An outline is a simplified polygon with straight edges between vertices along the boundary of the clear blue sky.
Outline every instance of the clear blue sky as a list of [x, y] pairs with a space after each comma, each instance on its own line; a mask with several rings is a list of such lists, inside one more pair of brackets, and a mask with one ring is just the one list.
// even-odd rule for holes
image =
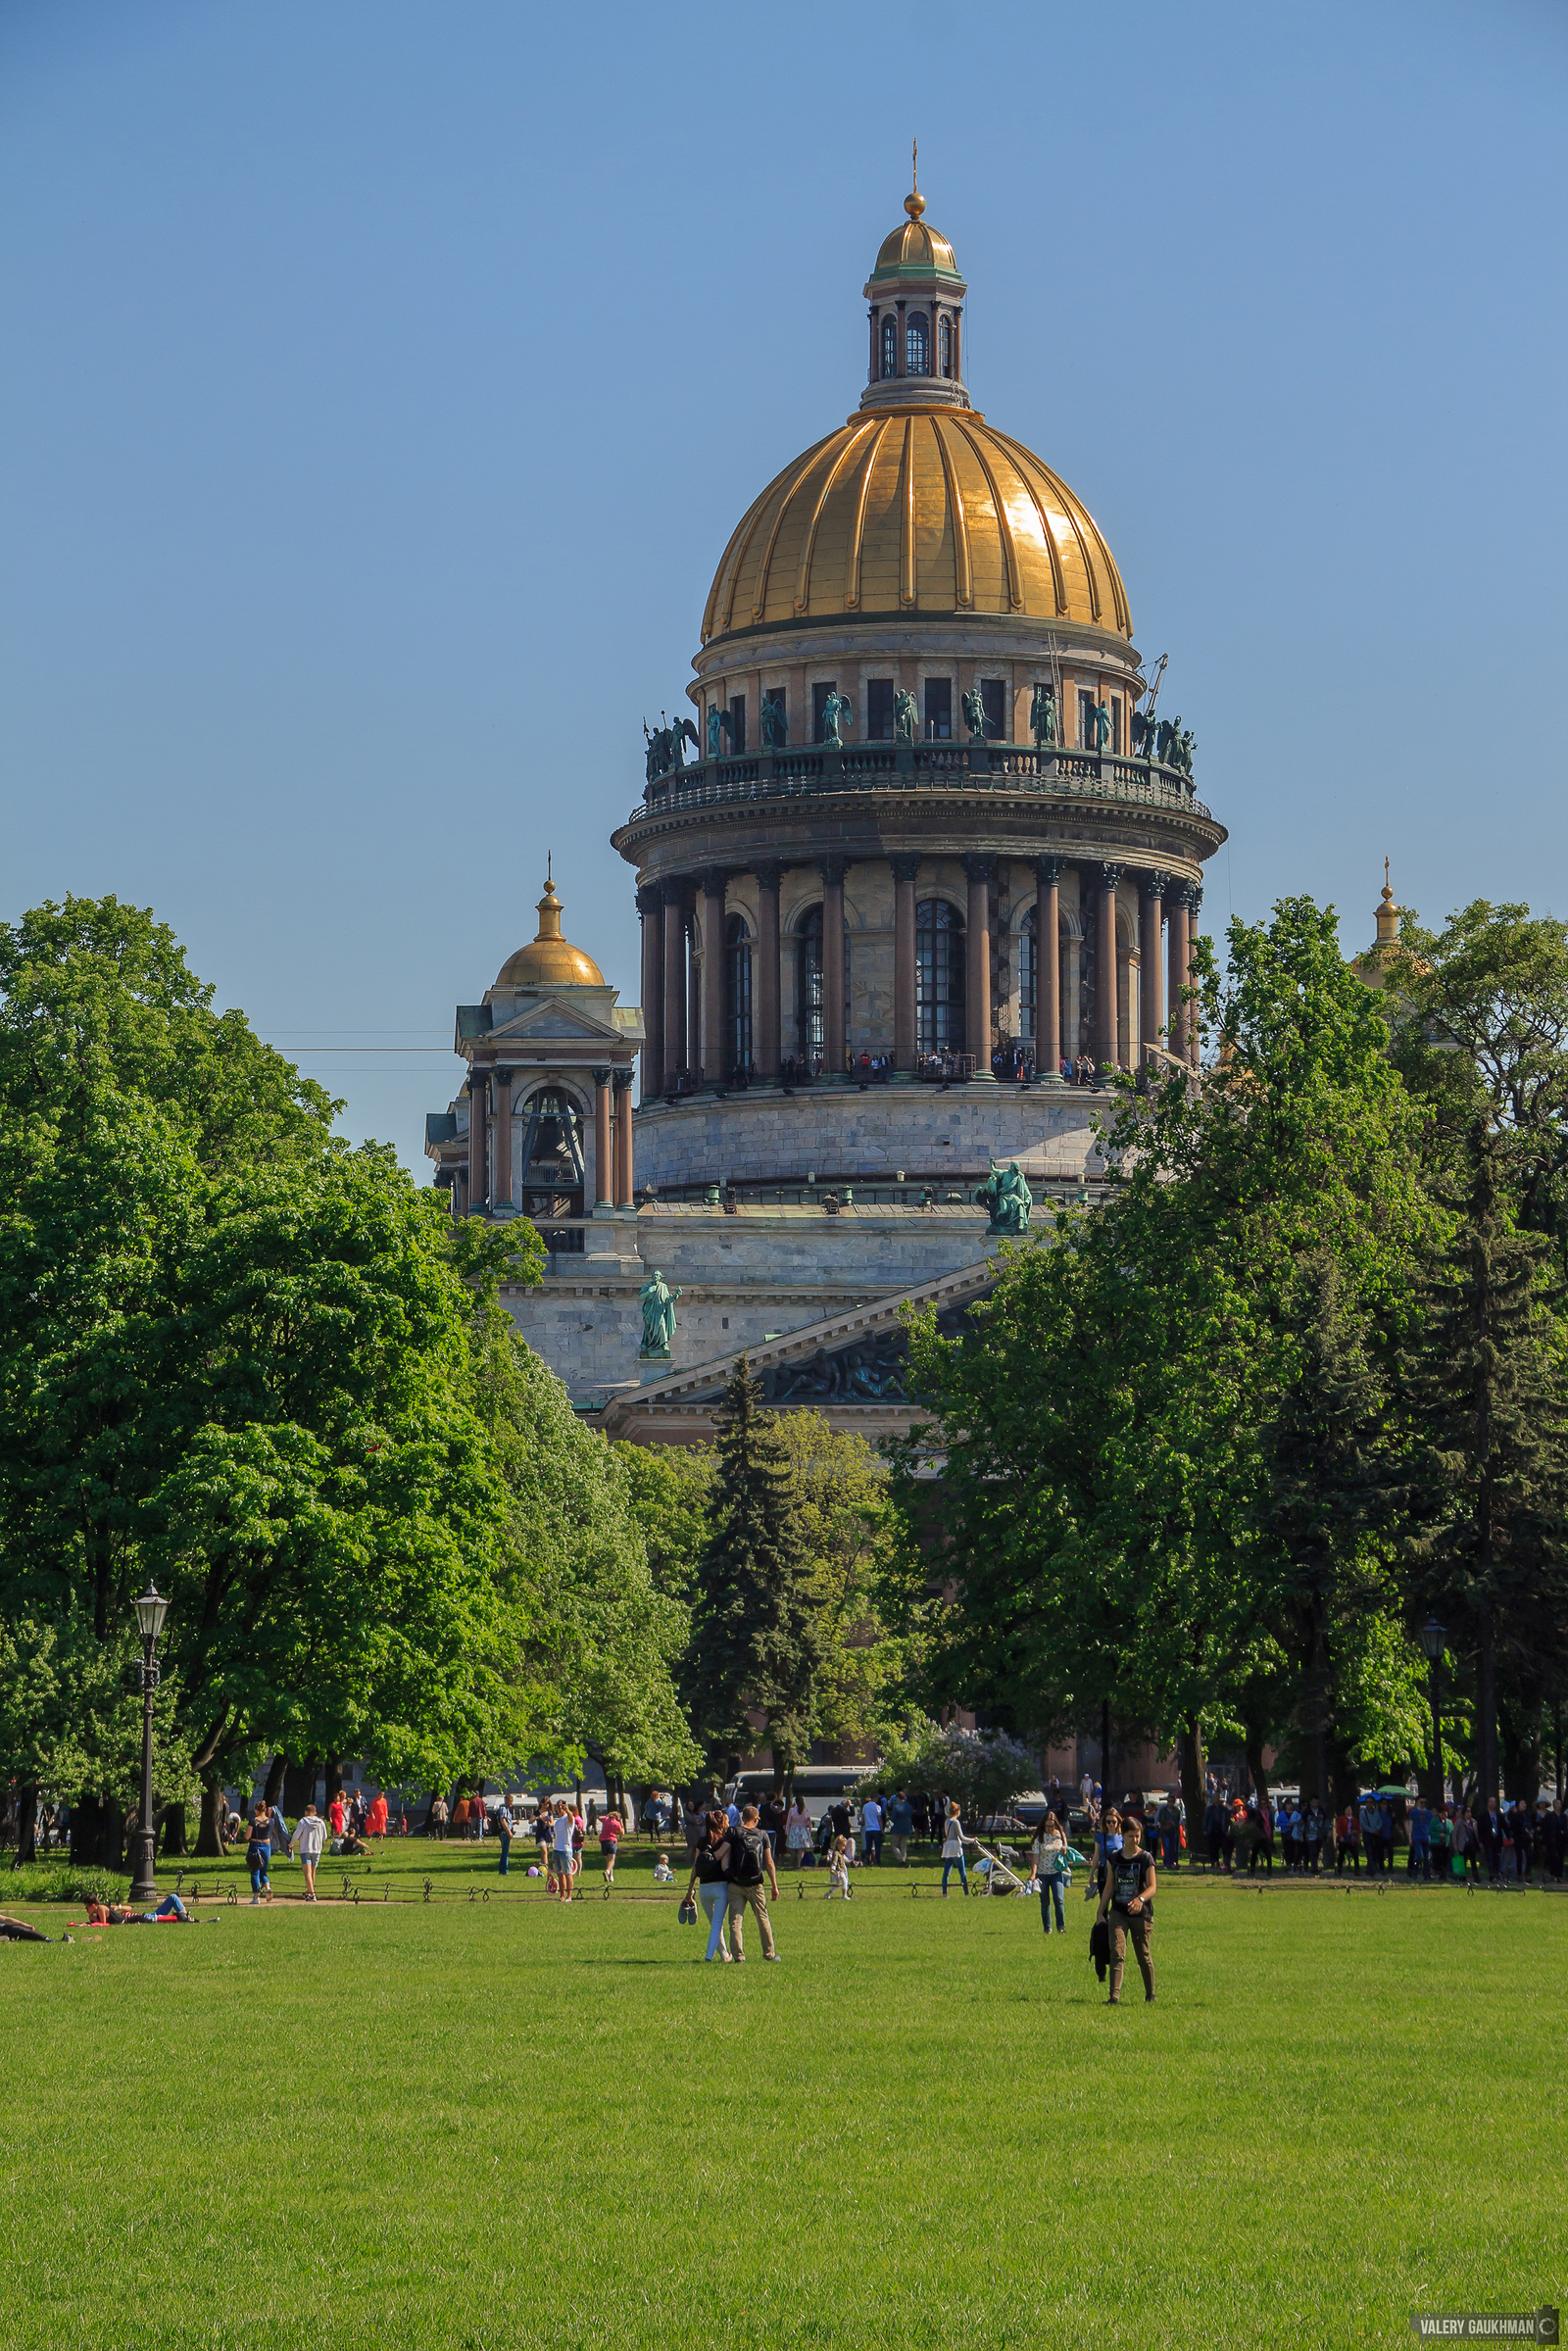
[[679, 702], [710, 575], [739, 514], [782, 463], [848, 415], [861, 388], [864, 276], [906, 192], [912, 131], [931, 211], [971, 281], [967, 373], [978, 405], [1055, 466], [1088, 503], [1121, 563], [1145, 658], [1171, 655], [1162, 703], [1197, 731], [1199, 786], [1234, 836], [1208, 871], [1209, 924], [1300, 890], [1341, 905], [1348, 941], [1366, 941], [1387, 853], [1398, 896], [1431, 916], [1481, 893], [1564, 910], [1568, 12], [1556, 0], [1480, 5], [810, 7], [757, 11], [297, 0], [9, 0], [0, 15], [0, 729], [5, 915], [70, 890], [153, 904], [220, 993], [350, 1102], [347, 1131], [389, 1138], [417, 1169], [423, 1120], [457, 1076], [446, 1049], [455, 1002], [475, 1000], [533, 921], [548, 848], [572, 937], [635, 1002], [639, 989], [632, 877], [606, 841], [642, 790], [641, 717]]

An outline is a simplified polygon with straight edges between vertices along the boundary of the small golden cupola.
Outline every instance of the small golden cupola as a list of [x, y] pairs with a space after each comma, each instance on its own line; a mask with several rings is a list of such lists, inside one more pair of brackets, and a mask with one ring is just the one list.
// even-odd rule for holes
[[579, 986], [604, 987], [603, 973], [591, 957], [563, 938], [561, 926], [563, 907], [557, 896], [552, 873], [548, 871], [544, 894], [537, 906], [539, 929], [534, 941], [516, 951], [505, 963], [494, 984], [498, 990], [547, 987]]
[[869, 305], [869, 378], [859, 404], [862, 410], [947, 407], [969, 409], [970, 401], [962, 379], [962, 317], [966, 283], [960, 275], [952, 244], [925, 221], [926, 201], [917, 189], [917, 145], [914, 151], [916, 183], [905, 200], [906, 221], [884, 240], [863, 292]]

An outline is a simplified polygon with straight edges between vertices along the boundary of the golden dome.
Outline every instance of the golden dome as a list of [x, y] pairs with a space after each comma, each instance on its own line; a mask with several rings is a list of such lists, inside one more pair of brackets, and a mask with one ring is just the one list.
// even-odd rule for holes
[[603, 974], [590, 956], [564, 940], [561, 934], [562, 906], [557, 897], [553, 878], [547, 877], [544, 895], [538, 903], [540, 928], [534, 941], [515, 952], [504, 965], [496, 981], [497, 989], [550, 986], [605, 986]]
[[[787, 620], [979, 613], [1074, 622], [1133, 635], [1125, 590], [1111, 554], [1087, 510], [1061, 480], [1020, 443], [987, 426], [978, 412], [944, 407], [862, 413], [800, 457], [768, 485], [742, 519], [721, 561], [704, 612], [703, 643], [751, 627]], [[927, 233], [913, 220], [898, 236]]]
[[905, 278], [950, 277], [961, 284], [953, 246], [943, 235], [924, 224], [925, 200], [914, 190], [904, 202], [908, 219], [889, 234], [880, 247], [867, 293]]

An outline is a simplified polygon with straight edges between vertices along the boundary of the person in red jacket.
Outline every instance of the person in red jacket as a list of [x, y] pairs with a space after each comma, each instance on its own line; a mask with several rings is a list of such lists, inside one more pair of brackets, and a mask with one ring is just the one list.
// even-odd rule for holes
[[385, 1838], [387, 1831], [389, 1808], [385, 1794], [378, 1792], [370, 1804], [367, 1827], [368, 1836]]

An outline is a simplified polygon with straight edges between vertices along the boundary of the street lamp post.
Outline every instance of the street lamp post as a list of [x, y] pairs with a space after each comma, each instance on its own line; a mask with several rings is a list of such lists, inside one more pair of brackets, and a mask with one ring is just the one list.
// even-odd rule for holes
[[1435, 1803], [1441, 1807], [1444, 1799], [1445, 1781], [1441, 1736], [1441, 1720], [1439, 1690], [1439, 1662], [1444, 1652], [1446, 1641], [1446, 1629], [1433, 1615], [1421, 1629], [1419, 1637], [1429, 1662], [1429, 1694], [1433, 1728], [1433, 1743], [1435, 1782]]
[[161, 1677], [155, 1657], [156, 1645], [168, 1605], [150, 1581], [147, 1592], [136, 1598], [135, 1605], [143, 1645], [142, 1686], [143, 1711], [142, 1771], [140, 1820], [136, 1835], [137, 1849], [130, 1897], [131, 1902], [153, 1904], [157, 1901], [154, 1853], [155, 1837], [153, 1819], [152, 1740], [153, 1699]]

